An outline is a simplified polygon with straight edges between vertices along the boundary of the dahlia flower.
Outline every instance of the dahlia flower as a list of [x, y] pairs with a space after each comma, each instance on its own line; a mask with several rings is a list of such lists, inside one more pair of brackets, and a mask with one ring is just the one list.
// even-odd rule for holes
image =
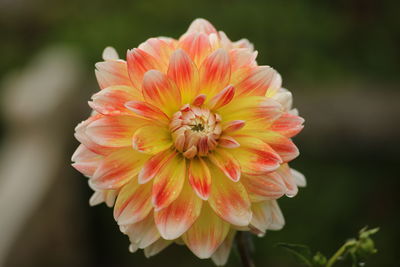
[[108, 46], [103, 53], [104, 61], [96, 64], [96, 76], [101, 90], [93, 96], [89, 104], [94, 111], [90, 117], [77, 126], [75, 135], [81, 144], [72, 157], [74, 167], [89, 178], [89, 186], [95, 191], [89, 202], [94, 205], [104, 202], [109, 206], [114, 206], [114, 217], [122, 232], [129, 236], [131, 253], [142, 248], [147, 257], [154, 255], [172, 243], [184, 244], [199, 258], [212, 258], [217, 265], [223, 265], [228, 257], [236, 231], [250, 231], [262, 237], [267, 230], [280, 230], [284, 224], [284, 219], [276, 200], [285, 195], [291, 197], [298, 193], [298, 186], [305, 186], [304, 176], [288, 166], [288, 162], [297, 157], [299, 153], [291, 138], [301, 131], [304, 121], [292, 107], [292, 95], [288, 90], [281, 88], [281, 76], [271, 67], [258, 65], [256, 61], [257, 53], [246, 39], [231, 42], [223, 31], [218, 31], [205, 19], [196, 19], [178, 40], [162, 37], [149, 39], [127, 53], [126, 60], [119, 59], [117, 52]]

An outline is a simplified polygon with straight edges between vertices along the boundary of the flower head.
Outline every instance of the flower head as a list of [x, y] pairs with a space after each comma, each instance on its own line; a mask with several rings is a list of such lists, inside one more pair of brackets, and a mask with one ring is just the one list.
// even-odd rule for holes
[[163, 37], [150, 39], [127, 52], [126, 61], [119, 59], [115, 49], [106, 48], [103, 54], [104, 61], [96, 64], [96, 74], [101, 90], [93, 96], [89, 104], [95, 110], [91, 116], [76, 127], [76, 138], [82, 143], [72, 157], [73, 166], [89, 178], [89, 184], [95, 192], [90, 201], [93, 206], [104, 201], [108, 206], [114, 206], [114, 216], [122, 232], [128, 235], [131, 243], [130, 250], [144, 249], [147, 256], [152, 256], [173, 242], [187, 245], [192, 252], [200, 258], [211, 258], [219, 265], [226, 263], [235, 231], [251, 231], [259, 235], [264, 235], [267, 229], [277, 230], [283, 227], [284, 220], [276, 200], [284, 195], [294, 196], [305, 181], [302, 175], [288, 166], [288, 162], [298, 156], [298, 149], [290, 139], [303, 129], [303, 120], [292, 107], [292, 95], [288, 90], [281, 88], [281, 76], [271, 67], [258, 65], [256, 61], [257, 53], [246, 39], [232, 43], [223, 32], [219, 32], [206, 20], [197, 18], [178, 40]]

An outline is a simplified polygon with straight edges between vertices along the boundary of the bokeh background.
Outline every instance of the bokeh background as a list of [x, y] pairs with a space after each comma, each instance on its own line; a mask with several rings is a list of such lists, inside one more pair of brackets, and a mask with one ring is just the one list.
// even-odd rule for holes
[[[255, 260], [258, 266], [297, 266], [290, 255], [274, 245], [278, 242], [301, 243], [309, 245], [312, 249], [330, 255], [348, 238], [356, 235], [362, 226], [382, 227], [375, 239], [379, 253], [369, 259], [366, 266], [399, 266], [400, 233], [399, 210], [400, 199], [399, 195], [400, 79], [400, 5], [398, 1], [352, 0], [320, 1], [271, 0], [267, 1], [221, 0], [186, 1], [182, 0], [129, 0], [109, 1], [87, 0], [0, 0], [0, 90], [1, 98], [0, 133], [0, 266], [213, 266], [210, 260], [198, 260], [184, 247], [174, 245], [147, 261], [142, 252], [128, 253], [128, 238], [120, 233], [112, 217], [112, 210], [103, 205], [90, 208], [87, 202], [91, 194], [84, 177], [70, 167], [70, 157], [78, 144], [73, 137], [73, 127], [90, 114], [86, 101], [98, 89], [94, 74], [94, 63], [100, 61], [103, 48], [112, 45], [124, 56], [126, 50], [153, 36], [179, 37], [195, 17], [205, 17], [234, 40], [245, 37], [252, 41], [259, 52], [258, 63], [271, 65], [282, 74], [285, 86], [293, 92], [296, 106], [306, 120], [305, 129], [295, 140], [302, 155], [291, 164], [306, 175], [308, 184], [294, 199], [285, 198], [280, 201], [287, 223], [283, 231], [267, 233], [263, 239], [255, 239]], [[233, 252], [227, 266], [240, 266], [238, 254]]]

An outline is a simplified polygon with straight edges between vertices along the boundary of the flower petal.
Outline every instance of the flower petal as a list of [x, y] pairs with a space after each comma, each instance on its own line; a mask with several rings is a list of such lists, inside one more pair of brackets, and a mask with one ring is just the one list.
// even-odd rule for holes
[[87, 126], [86, 131], [87, 136], [93, 141], [98, 144], [103, 146], [114, 147], [122, 147], [131, 146], [132, 142], [131, 138], [136, 129], [141, 126], [145, 122], [143, 119], [131, 116], [104, 116], [92, 122]]
[[207, 165], [201, 157], [197, 157], [199, 158], [194, 158], [190, 160], [190, 165], [188, 171], [188, 175], [190, 184], [199, 197], [205, 200], [207, 200], [209, 196], [211, 188], [211, 175], [209, 169]]
[[143, 185], [138, 184], [137, 179], [132, 179], [129, 183], [122, 188], [118, 195], [114, 208], [114, 217], [119, 225], [124, 225], [133, 224], [142, 220], [145, 219], [152, 209], [151, 200], [151, 189], [152, 187], [150, 183]]
[[181, 155], [177, 155], [171, 159], [155, 177], [152, 193], [152, 202], [156, 212], [168, 206], [178, 197], [181, 192], [185, 180], [186, 172], [186, 165], [185, 159]]
[[270, 131], [267, 131], [257, 134], [257, 138], [258, 137], [264, 142], [270, 145], [273, 150], [280, 156], [283, 161], [284, 162], [288, 162], [294, 159], [299, 155], [299, 151], [295, 144], [293, 143], [291, 139], [281, 135], [275, 132]]
[[192, 105], [200, 107], [201, 106], [202, 106], [206, 99], [206, 96], [203, 94], [201, 94], [196, 97], [195, 98], [192, 103]]
[[268, 128], [271, 124], [271, 123], [282, 115], [282, 109], [281, 105], [277, 102], [269, 98], [257, 96], [253, 96], [249, 97], [242, 97], [233, 99], [229, 104], [219, 109], [218, 112], [225, 121], [238, 120], [243, 120], [247, 123], [244, 129], [254, 129], [257, 131]]
[[102, 155], [107, 155], [114, 151], [115, 149], [116, 148], [102, 146], [92, 141], [89, 137], [86, 132], [88, 125], [102, 117], [104, 116], [100, 114], [93, 116], [90, 117], [86, 120], [78, 124], [75, 129], [75, 133], [74, 135], [77, 140], [84, 145], [90, 150], [97, 154]]
[[291, 170], [290, 168], [293, 177], [297, 186], [300, 187], [305, 187], [307, 184], [305, 176], [303, 174], [296, 170], [291, 168]]
[[144, 249], [144, 253], [146, 258], [152, 257], [153, 256], [157, 254], [164, 249], [174, 242], [171, 240], [166, 240], [162, 238], [159, 238], [159, 239], [150, 245], [145, 248]]
[[229, 121], [223, 125], [223, 131], [224, 133], [228, 133], [240, 130], [242, 128], [245, 126], [245, 121], [241, 120], [232, 120], [234, 121]]
[[251, 230], [260, 236], [264, 235], [267, 229], [276, 230], [280, 230], [284, 226], [285, 222], [281, 211], [275, 199], [257, 203], [255, 203], [252, 206], [253, 216], [250, 225]]
[[175, 157], [176, 153], [175, 151], [167, 150], [163, 151], [162, 151], [155, 155], [150, 158], [143, 166], [143, 167], [140, 171], [138, 177], [138, 182], [141, 184], [147, 183], [149, 181], [157, 174], [158, 174], [161, 168], [173, 158]]
[[245, 187], [249, 195], [250, 200], [253, 202], [257, 202], [266, 200], [271, 199], [275, 199], [279, 198], [285, 194], [287, 189], [280, 175], [275, 172], [270, 173], [258, 176], [248, 175], [243, 175], [241, 182]]
[[147, 40], [138, 46], [138, 48], [144, 51], [150, 55], [157, 59], [158, 63], [162, 66], [162, 70], [166, 70], [167, 69], [170, 57], [173, 52], [175, 48], [175, 43], [176, 41], [170, 38], [166, 38], [165, 37], [161, 38], [151, 38]]
[[103, 158], [103, 159], [96, 170], [91, 180], [93, 185], [96, 189], [116, 189], [120, 187], [128, 182], [135, 177], [144, 163], [148, 158], [148, 156], [144, 154], [135, 151], [131, 148], [124, 148], [115, 151]]
[[126, 103], [125, 102], [125, 106], [136, 114], [140, 116], [151, 120], [157, 123], [166, 124], [168, 124], [169, 120], [168, 116], [158, 108], [148, 103], [140, 101], [130, 101]]
[[231, 68], [229, 56], [224, 49], [220, 48], [215, 51], [208, 56], [204, 61], [201, 66], [199, 70], [200, 78], [200, 84], [201, 92], [211, 98], [228, 85], [230, 78], [231, 72]]
[[185, 243], [192, 252], [198, 257], [202, 259], [209, 258], [217, 249], [222, 243], [225, 239], [228, 233], [229, 229], [229, 224], [225, 222], [216, 215], [207, 204], [204, 204], [201, 213], [199, 217], [189, 230], [183, 235], [183, 239]]
[[201, 65], [206, 56], [210, 53], [211, 49], [211, 48], [207, 35], [203, 33], [197, 32], [193, 32], [185, 34], [179, 39], [179, 41], [178, 46], [186, 52], [190, 57], [196, 65], [198, 67]]
[[280, 88], [276, 94], [272, 96], [273, 99], [280, 103], [286, 112], [287, 112], [292, 109], [292, 105], [293, 101], [292, 93], [288, 90], [284, 88]]
[[[259, 66], [252, 69], [247, 77], [235, 85], [237, 92], [237, 96], [264, 96], [269, 89], [273, 87], [275, 90], [276, 86], [276, 80], [280, 78], [280, 75], [272, 68], [268, 66]], [[278, 89], [281, 87], [277, 88]]]
[[221, 91], [211, 99], [208, 103], [208, 105], [209, 109], [214, 110], [216, 110], [228, 104], [233, 98], [235, 94], [235, 89], [233, 86], [229, 85]]
[[150, 70], [146, 72], [143, 78], [142, 90], [144, 98], [146, 102], [158, 107], [167, 114], [170, 115], [178, 110], [181, 106], [181, 96], [180, 91], [173, 82], [169, 80], [167, 76], [161, 72], [157, 70]]
[[137, 90], [135, 90], [131, 87], [123, 86], [110, 86], [112, 87], [105, 88], [92, 96], [92, 102], [89, 102], [90, 107], [102, 114], [133, 114], [125, 107], [125, 103], [131, 100], [140, 99], [143, 97], [139, 94], [137, 94]]
[[193, 99], [198, 93], [199, 89], [199, 76], [197, 68], [192, 60], [182, 49], [178, 49], [171, 56], [167, 73], [169, 78], [173, 80], [181, 92], [182, 98], [182, 103], [190, 103]]
[[234, 225], [241, 226], [247, 226], [251, 219], [250, 201], [246, 191], [243, 185], [239, 182], [234, 182], [229, 179], [221, 172], [215, 167], [211, 169], [213, 181], [211, 188], [211, 193], [208, 201], [213, 210], [222, 218], [226, 221]]
[[288, 165], [289, 164], [282, 164], [278, 170], [276, 171], [281, 177], [286, 187], [286, 195], [289, 197], [294, 197], [298, 192], [298, 187], [290, 169]]
[[75, 161], [72, 165], [73, 167], [83, 174], [88, 177], [92, 176], [97, 168], [103, 157], [93, 152], [87, 148], [82, 144], [77, 148], [72, 157], [72, 161]]
[[127, 61], [128, 73], [131, 81], [134, 88], [140, 90], [142, 83], [144, 74], [151, 69], [163, 70], [164, 69], [161, 63], [155, 58], [151, 55], [147, 53], [141, 49], [135, 48], [131, 50], [128, 50], [127, 55]]
[[276, 200], [269, 200], [271, 201], [267, 201], [268, 209], [269, 216], [272, 218], [271, 223], [268, 228], [270, 230], [281, 230], [283, 227], [285, 223], [285, 221], [281, 210]]
[[[104, 202], [108, 207], [110, 207], [114, 206], [115, 200], [117, 196], [118, 192], [117, 190], [98, 190], [100, 191], [95, 191], [89, 200], [89, 202], [90, 206], [94, 206], [100, 204]], [[91, 185], [91, 183], [89, 180], [89, 185]]]
[[279, 133], [285, 136], [290, 138], [298, 134], [303, 128], [304, 119], [298, 116], [287, 113], [284, 113], [284, 114], [274, 121], [270, 128], [271, 130]]
[[172, 146], [172, 141], [170, 133], [167, 128], [154, 125], [147, 125], [137, 129], [132, 138], [132, 142], [133, 148], [140, 152], [151, 154], [155, 154], [159, 152], [163, 151]]
[[224, 148], [236, 148], [240, 146], [239, 142], [236, 141], [233, 137], [224, 135], [226, 136], [222, 136], [219, 138], [218, 145]]
[[282, 160], [280, 157], [270, 146], [259, 139], [259, 138], [234, 136], [241, 146], [238, 148], [230, 151], [239, 162], [243, 172], [252, 175], [259, 175], [274, 171], [278, 168], [282, 162]]
[[214, 263], [218, 266], [222, 266], [226, 264], [228, 260], [231, 251], [234, 238], [236, 234], [236, 231], [231, 229], [228, 234], [224, 241], [218, 248], [212, 256], [211, 258]]
[[107, 47], [103, 50], [102, 57], [105, 60], [118, 60], [119, 58], [119, 56], [116, 50], [115, 49], [115, 48], [109, 46]]
[[228, 178], [235, 182], [239, 181], [241, 173], [240, 165], [238, 161], [229, 153], [221, 149], [217, 149], [214, 153], [210, 154], [209, 158]]
[[201, 32], [206, 34], [217, 33], [217, 32], [213, 25], [208, 21], [202, 18], [197, 18], [191, 23], [187, 31], [187, 33], [196, 32]]
[[141, 249], [145, 248], [157, 241], [161, 237], [155, 225], [153, 216], [150, 213], [146, 218], [133, 224], [129, 225], [125, 231], [124, 231], [129, 237], [130, 242], [137, 245]]
[[95, 74], [100, 87], [102, 89], [112, 86], [123, 86], [134, 87], [129, 77], [127, 69], [127, 63], [122, 60], [108, 60], [104, 62], [99, 62], [95, 64], [96, 69]]
[[187, 181], [186, 181], [182, 190], [177, 199], [173, 201], [170, 205], [163, 209], [154, 213], [155, 222], [158, 229], [161, 235], [164, 239], [171, 240], [175, 239], [179, 237], [189, 229], [198, 217], [201, 211], [202, 201], [194, 192]]
[[[232, 68], [232, 76], [234, 76], [237, 71], [244, 68], [249, 70], [257, 66], [256, 59], [258, 53], [257, 52], [249, 51], [248, 49], [244, 48], [235, 48], [230, 50], [229, 51], [229, 55], [231, 60]], [[236, 77], [239, 78], [241, 77]]]

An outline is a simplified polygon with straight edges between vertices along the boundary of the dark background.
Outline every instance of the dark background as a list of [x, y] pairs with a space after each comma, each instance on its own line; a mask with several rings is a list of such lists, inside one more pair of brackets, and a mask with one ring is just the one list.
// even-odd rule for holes
[[[128, 239], [120, 233], [112, 217], [112, 210], [103, 205], [90, 208], [87, 203], [91, 193], [84, 178], [70, 167], [70, 156], [78, 144], [73, 138], [73, 126], [88, 116], [89, 109], [86, 103], [92, 93], [98, 90], [94, 74], [94, 63], [101, 60], [101, 53], [105, 46], [114, 46], [123, 58], [126, 50], [135, 47], [147, 38], [162, 35], [177, 38], [185, 31], [195, 17], [204, 17], [234, 40], [247, 37], [259, 52], [258, 64], [274, 66], [283, 76], [284, 86], [292, 91], [296, 106], [306, 121], [304, 130], [295, 140], [302, 154], [291, 165], [306, 175], [308, 184], [294, 199], [285, 198], [280, 201], [287, 223], [284, 229], [278, 232], [270, 232], [262, 239], [255, 239], [255, 260], [258, 266], [297, 266], [290, 255], [275, 246], [277, 242], [301, 243], [309, 245], [312, 249], [330, 255], [348, 238], [356, 235], [358, 230], [365, 225], [382, 228], [375, 238], [379, 253], [368, 260], [366, 266], [399, 266], [399, 155], [400, 111], [399, 104], [400, 36], [399, 1], [350, 0], [322, 1], [263, 1], [219, 0], [187, 1], [179, 0], [159, 1], [33, 0], [0, 0], [0, 81], [12, 72], [21, 71], [35, 55], [54, 45], [72, 48], [80, 57], [83, 75], [70, 103], [74, 108], [67, 111], [60, 108], [59, 112], [69, 114], [64, 121], [68, 132], [61, 142], [65, 143], [63, 160], [59, 165], [51, 186], [14, 242], [5, 262], [9, 266], [213, 266], [210, 260], [199, 260], [184, 247], [174, 245], [147, 261], [141, 251], [134, 254], [128, 253]], [[5, 140], [8, 130], [7, 113], [1, 114], [1, 140]], [[237, 254], [233, 253], [227, 266], [240, 266]]]

